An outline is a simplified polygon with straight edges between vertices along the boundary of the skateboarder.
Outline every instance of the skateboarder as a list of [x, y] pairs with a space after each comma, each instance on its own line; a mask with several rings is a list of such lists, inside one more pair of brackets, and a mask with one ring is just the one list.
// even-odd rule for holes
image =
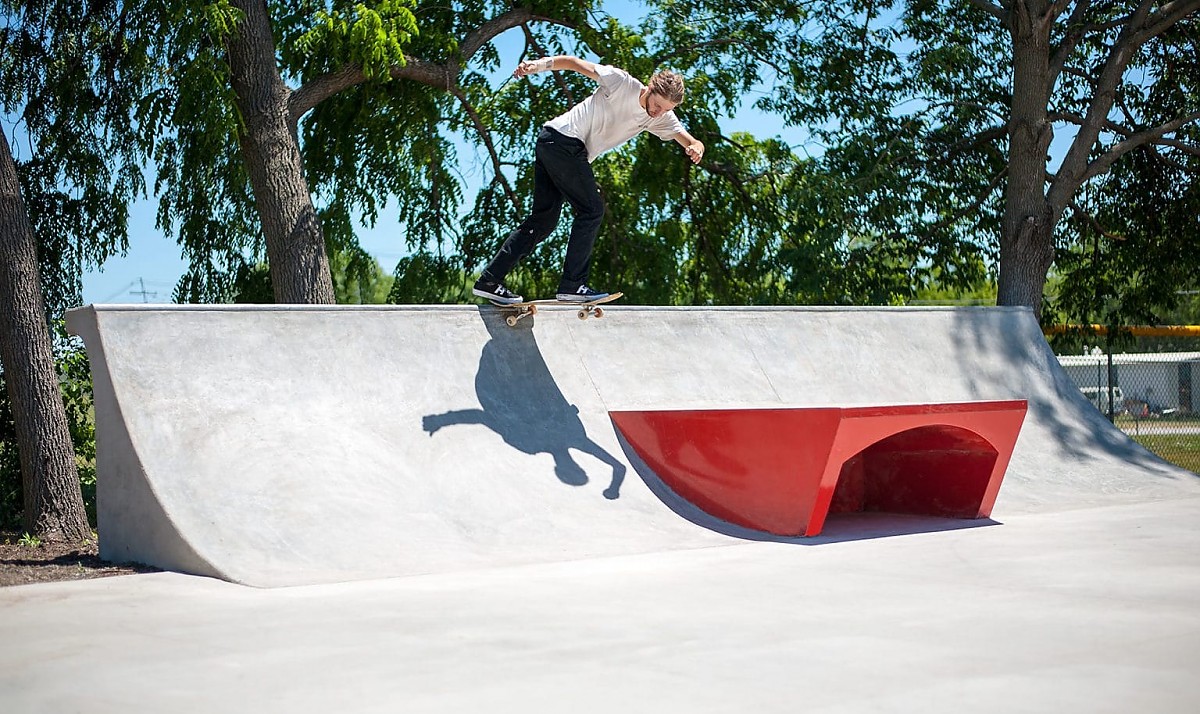
[[620, 145], [646, 130], [663, 140], [675, 140], [694, 163], [699, 163], [704, 153], [704, 144], [689, 134], [672, 111], [684, 98], [683, 78], [671, 71], [655, 73], [647, 86], [620, 68], [589, 62], [573, 56], [561, 55], [521, 63], [513, 73], [517, 77], [553, 70], [571, 70], [585, 75], [599, 83], [599, 88], [584, 101], [542, 126], [535, 148], [533, 205], [530, 215], [508, 237], [474, 286], [473, 294], [498, 303], [511, 304], [524, 301], [502, 284], [508, 272], [556, 227], [564, 200], [571, 203], [575, 214], [556, 298], [563, 301], [586, 302], [604, 298], [607, 294], [587, 286], [592, 251], [605, 208], [590, 165], [602, 153]]

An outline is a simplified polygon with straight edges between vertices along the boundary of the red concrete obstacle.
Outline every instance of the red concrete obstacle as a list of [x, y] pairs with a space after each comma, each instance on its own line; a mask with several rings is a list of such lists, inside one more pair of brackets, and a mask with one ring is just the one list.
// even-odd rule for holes
[[673, 411], [610, 411], [614, 424], [641, 459], [678, 495], [717, 518], [749, 528], [784, 536], [819, 535], [829, 512], [878, 511], [979, 519], [990, 515], [1027, 410], [1026, 400], [847, 408], [736, 409]]

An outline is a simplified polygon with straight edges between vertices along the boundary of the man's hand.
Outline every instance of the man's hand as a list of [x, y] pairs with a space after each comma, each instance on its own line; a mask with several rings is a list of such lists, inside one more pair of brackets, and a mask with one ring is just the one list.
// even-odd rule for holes
[[685, 152], [694, 164], [699, 164], [703, 156], [705, 149], [704, 144], [698, 140], [697, 140], [685, 148]]
[[536, 60], [521, 62], [513, 73], [514, 77], [520, 78], [529, 75], [551, 70], [553, 65], [553, 58], [546, 57]]

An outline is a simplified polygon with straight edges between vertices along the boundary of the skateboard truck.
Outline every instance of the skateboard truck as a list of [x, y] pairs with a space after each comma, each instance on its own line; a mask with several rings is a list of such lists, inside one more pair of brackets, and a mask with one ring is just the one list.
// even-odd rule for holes
[[514, 312], [506, 316], [505, 321], [509, 327], [515, 327], [520, 319], [537, 314], [537, 305], [531, 304], [518, 306], [508, 305], [501, 306], [505, 308], [513, 310]]

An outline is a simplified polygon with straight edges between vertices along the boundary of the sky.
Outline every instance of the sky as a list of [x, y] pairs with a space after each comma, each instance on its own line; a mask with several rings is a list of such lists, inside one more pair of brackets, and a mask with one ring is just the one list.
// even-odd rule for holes
[[[174, 287], [186, 268], [179, 246], [155, 227], [156, 200], [152, 198], [131, 206], [129, 244], [128, 252], [109, 259], [100, 268], [87, 271], [83, 277], [83, 303], [171, 303]], [[359, 243], [390, 272], [406, 251], [394, 204], [382, 211], [374, 229], [359, 228]], [[794, 145], [800, 141], [800, 131], [784, 126], [779, 118], [748, 108], [729, 120], [723, 128], [749, 132], [760, 138], [780, 136]], [[459, 148], [461, 169], [468, 183], [463, 193], [470, 201], [491, 166], [480, 150], [462, 144]], [[515, 68], [524, 41], [520, 29], [513, 29], [498, 37], [495, 42], [505, 66]], [[629, 24], [634, 24], [643, 16], [644, 8], [635, 0], [611, 0], [604, 4], [604, 9]], [[503, 72], [492, 80], [496, 88], [508, 77]], [[153, 185], [152, 171], [147, 170], [147, 180]], [[528, 81], [545, 81], [537, 78]]]

